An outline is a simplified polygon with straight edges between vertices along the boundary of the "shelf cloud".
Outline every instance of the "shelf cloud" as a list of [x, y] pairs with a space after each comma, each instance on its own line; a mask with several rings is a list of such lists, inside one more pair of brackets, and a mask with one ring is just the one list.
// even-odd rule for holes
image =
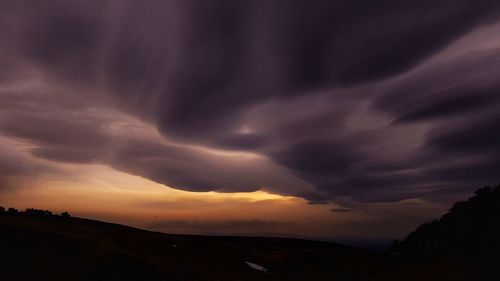
[[[18, 1], [0, 4], [0, 61], [4, 67], [0, 72], [0, 143], [12, 151], [8, 155], [0, 152], [0, 189], [15, 176], [43, 174], [47, 163], [101, 164], [175, 188], [189, 191], [248, 192], [262, 189], [272, 193], [301, 197], [312, 203], [345, 202], [387, 202], [415, 198], [437, 201], [460, 197], [479, 185], [497, 182], [500, 163], [500, 134], [497, 126], [500, 122], [500, 42], [495, 35], [500, 31], [500, 2], [491, 0], [395, 1], [286, 1], [239, 1], [223, 0], [201, 1], [54, 1]], [[32, 159], [23, 164], [18, 159], [27, 155]], [[347, 212], [348, 208], [337, 208], [331, 212]]]

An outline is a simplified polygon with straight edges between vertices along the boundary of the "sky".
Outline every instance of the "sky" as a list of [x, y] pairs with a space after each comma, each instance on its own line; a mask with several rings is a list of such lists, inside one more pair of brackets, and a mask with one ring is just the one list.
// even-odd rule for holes
[[384, 0], [380, 1], [342, 0], [286, 1], [180, 0], [144, 1], [122, 0], [78, 0], [0, 1], [0, 161], [0, 205], [22, 209], [31, 207], [70, 212], [75, 215], [173, 233], [264, 235], [319, 238], [342, 237], [401, 238], [418, 225], [441, 215], [454, 201], [466, 199], [477, 187], [499, 183], [500, 147], [500, 2], [495, 0]]

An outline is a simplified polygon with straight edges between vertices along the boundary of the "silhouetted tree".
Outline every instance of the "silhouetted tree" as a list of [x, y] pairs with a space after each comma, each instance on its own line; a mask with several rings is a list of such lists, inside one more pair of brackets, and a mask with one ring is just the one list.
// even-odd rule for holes
[[484, 255], [488, 253], [491, 255], [496, 251], [500, 251], [500, 184], [495, 187], [484, 187], [477, 190], [474, 195], [465, 201], [455, 203], [451, 209], [438, 220], [420, 226], [403, 240], [392, 245], [391, 251], [398, 256], [402, 256], [425, 257], [453, 251], [463, 253], [472, 253]]
[[11, 215], [15, 214], [19, 214], [19, 211], [17, 209], [10, 207], [12, 208], [8, 208], [7, 213], [7, 214], [11, 214]]
[[45, 210], [36, 209], [32, 208], [27, 208], [24, 212], [24, 214], [34, 216], [51, 216], [53, 215], [51, 211]]
[[5, 208], [1, 206], [0, 207], [0, 214], [4, 214], [5, 212]]
[[67, 212], [65, 212], [67, 211], [63, 212], [59, 215], [62, 217], [68, 218], [72, 216]]

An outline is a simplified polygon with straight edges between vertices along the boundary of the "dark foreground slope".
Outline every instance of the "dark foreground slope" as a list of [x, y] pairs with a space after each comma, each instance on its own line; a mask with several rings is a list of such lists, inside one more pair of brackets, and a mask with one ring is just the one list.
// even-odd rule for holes
[[[380, 269], [385, 266], [379, 255], [332, 243], [276, 238], [211, 237], [163, 234], [84, 219], [55, 216], [31, 215], [15, 214], [17, 215], [0, 215], [0, 247], [1, 251], [0, 272], [0, 280], [195, 280], [370, 280]], [[269, 272], [263, 272], [249, 267], [245, 261], [253, 262], [266, 268]]]
[[[500, 187], [479, 189], [468, 201], [456, 203], [441, 219], [421, 226], [402, 241], [395, 243], [389, 253], [381, 254], [371, 253], [354, 248], [326, 242], [276, 238], [219, 237], [172, 235], [136, 229], [124, 226], [71, 217], [67, 214], [56, 216], [47, 211], [29, 210], [22, 213], [0, 209], [0, 280], [122, 280], [208, 280], [213, 281], [236, 280], [301, 280], [305, 281], [326, 280], [370, 280], [374, 281], [407, 280], [437, 280], [441, 281], [478, 280], [500, 280], [498, 266], [500, 262]], [[263, 272], [248, 266], [247, 261], [265, 267], [268, 272]]]

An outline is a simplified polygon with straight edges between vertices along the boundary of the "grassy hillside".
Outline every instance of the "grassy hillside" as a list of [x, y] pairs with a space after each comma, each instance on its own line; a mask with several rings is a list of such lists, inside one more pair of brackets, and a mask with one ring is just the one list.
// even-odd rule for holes
[[[280, 238], [214, 237], [179, 235], [171, 235], [141, 230], [123, 226], [84, 219], [41, 215], [0, 215], [0, 237], [1, 261], [0, 280], [222, 280], [369, 280], [385, 265], [379, 255], [332, 243]], [[250, 262], [264, 267], [268, 272], [260, 271], [250, 267], [246, 262]]]
[[47, 211], [29, 209], [23, 212], [0, 209], [0, 280], [49, 280], [54, 281], [95, 280], [142, 280], [146, 281], [163, 280], [183, 281], [200, 280], [214, 281], [277, 280], [283, 281], [364, 280], [378, 281], [403, 280], [437, 280], [441, 281], [480, 280], [499, 280], [495, 270], [500, 261], [500, 186], [479, 189], [468, 201], [458, 202], [441, 219], [421, 226], [402, 241], [395, 243], [391, 251], [385, 254], [374, 253], [334, 243], [281, 238], [245, 237], [217, 237], [167, 234], [142, 230], [115, 224], [71, 217], [66, 213], [55, 215]]

